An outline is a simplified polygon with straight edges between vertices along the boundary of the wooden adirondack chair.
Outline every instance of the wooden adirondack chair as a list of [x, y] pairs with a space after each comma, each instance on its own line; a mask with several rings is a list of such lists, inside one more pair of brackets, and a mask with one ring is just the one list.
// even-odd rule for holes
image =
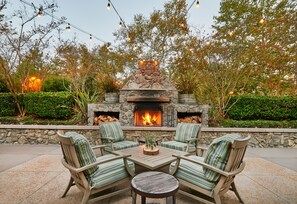
[[[96, 157], [87, 139], [82, 135], [75, 132], [68, 132], [66, 133], [58, 132], [58, 139], [60, 143], [63, 154], [62, 164], [70, 171], [71, 176], [67, 187], [62, 196], [65, 197], [71, 186], [76, 185], [83, 193], [82, 204], [87, 203], [91, 195], [116, 186], [125, 182], [129, 182], [134, 173], [133, 171], [134, 165], [132, 162], [128, 162], [127, 159], [128, 155], [114, 156], [116, 155], [109, 154], [102, 156], [96, 158]], [[121, 189], [92, 199], [92, 201], [100, 200], [130, 190], [130, 184], [127, 188]], [[103, 144], [99, 148], [105, 147]]]
[[234, 182], [236, 175], [243, 171], [245, 164], [243, 159], [250, 137], [242, 138], [240, 135], [230, 134], [214, 140], [208, 149], [205, 158], [198, 156], [177, 156], [177, 162], [171, 164], [171, 173], [179, 180], [180, 184], [189, 188], [197, 192], [199, 196], [195, 195], [190, 192], [179, 190], [178, 192], [193, 199], [207, 203], [215, 203], [220, 204], [221, 202], [220, 196], [230, 190], [234, 191], [240, 202], [243, 203], [243, 201], [239, 195]]

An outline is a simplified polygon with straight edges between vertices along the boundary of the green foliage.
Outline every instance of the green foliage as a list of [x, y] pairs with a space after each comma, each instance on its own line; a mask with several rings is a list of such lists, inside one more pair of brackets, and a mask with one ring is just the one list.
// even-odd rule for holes
[[256, 96], [249, 96], [245, 95], [243, 96], [235, 96], [231, 97], [229, 105], [234, 103], [233, 107], [228, 107], [229, 111], [228, 110], [227, 114], [231, 119], [238, 120], [259, 120], [257, 119], [266, 120], [297, 120], [297, 97], [292, 97], [286, 96], [282, 97]]
[[88, 110], [88, 103], [93, 103], [98, 101], [98, 96], [96, 93], [92, 94], [91, 94], [87, 92], [83, 92], [79, 91], [81, 92], [77, 92], [77, 95], [75, 99], [76, 105], [74, 108], [75, 115], [74, 115], [73, 119], [78, 122], [82, 123], [86, 123], [88, 118], [88, 114], [87, 116]]
[[50, 76], [43, 81], [42, 86], [42, 91], [47, 92], [58, 92], [69, 91], [70, 81], [68, 79], [58, 76]]
[[73, 94], [72, 94], [68, 92], [43, 92], [41, 93], [32, 93], [24, 94], [24, 102], [25, 108], [28, 114], [30, 114], [38, 116], [44, 118], [50, 118], [63, 119], [70, 118], [72, 115], [72, 110], [74, 106], [75, 102]]
[[144, 134], [145, 142], [145, 146], [148, 148], [153, 148], [157, 146], [156, 140], [155, 136], [150, 133], [146, 133]]
[[0, 93], [5, 93], [9, 92], [9, 90], [4, 80], [2, 79], [0, 79]]
[[0, 93], [0, 116], [13, 116], [17, 115], [17, 106], [15, 100], [11, 94], [9, 93]]
[[247, 128], [297, 128], [297, 120], [293, 120], [289, 121], [285, 120], [286, 121], [280, 121], [262, 120], [244, 120], [240, 121], [234, 120], [220, 120], [219, 122], [220, 126], [225, 127]]
[[30, 116], [20, 117], [10, 117], [6, 116], [4, 117], [0, 117], [0, 123], [3, 124], [29, 124], [46, 125], [75, 125], [75, 121], [71, 120], [61, 120], [45, 119], [35, 118]]

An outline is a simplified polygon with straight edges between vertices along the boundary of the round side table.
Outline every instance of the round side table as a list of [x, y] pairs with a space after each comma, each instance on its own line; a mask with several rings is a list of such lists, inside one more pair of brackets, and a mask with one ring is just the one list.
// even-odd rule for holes
[[141, 203], [144, 204], [146, 203], [146, 197], [151, 198], [166, 198], [166, 203], [168, 203], [171, 201], [168, 198], [172, 196], [172, 201], [171, 203], [175, 204], [176, 202], [175, 193], [178, 191], [179, 187], [179, 183], [177, 179], [171, 175], [166, 173], [155, 171], [147, 171], [149, 172], [144, 172], [137, 175], [131, 180], [131, 185], [133, 192], [134, 190], [134, 195], [132, 199], [132, 203], [136, 204], [136, 198], [138, 193], [141, 197]]

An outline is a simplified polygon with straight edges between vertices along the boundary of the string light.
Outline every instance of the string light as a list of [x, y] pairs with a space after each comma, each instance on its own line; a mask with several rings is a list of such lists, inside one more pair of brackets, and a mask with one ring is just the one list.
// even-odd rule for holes
[[108, 1], [107, 8], [108, 12], [110, 9], [110, 5], [111, 7], [110, 1]]
[[42, 8], [41, 6], [38, 10], [37, 14], [35, 14], [39, 17], [43, 16], [42, 15]]
[[121, 20], [119, 23], [119, 27], [122, 28], [123, 24]]
[[200, 3], [199, 0], [197, 0], [196, 3], [196, 8], [199, 8], [200, 7]]
[[91, 42], [92, 40], [92, 34], [90, 34], [89, 39]]
[[67, 27], [66, 25], [66, 29], [69, 33], [71, 30], [70, 23], [68, 23]]
[[265, 22], [264, 18], [261, 18], [259, 22], [260, 24], [264, 24]]
[[232, 31], [230, 31], [228, 32], [229, 36], [233, 36], [234, 32]]

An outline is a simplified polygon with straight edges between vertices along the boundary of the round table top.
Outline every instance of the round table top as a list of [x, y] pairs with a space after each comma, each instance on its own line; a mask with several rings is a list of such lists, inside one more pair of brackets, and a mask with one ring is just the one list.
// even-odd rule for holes
[[179, 187], [179, 183], [177, 179], [173, 176], [169, 174], [163, 172], [153, 171], [147, 171], [149, 172], [144, 172], [137, 175], [132, 179], [131, 184], [133, 190], [139, 195], [151, 198], [161, 198], [173, 196], [177, 191]]

